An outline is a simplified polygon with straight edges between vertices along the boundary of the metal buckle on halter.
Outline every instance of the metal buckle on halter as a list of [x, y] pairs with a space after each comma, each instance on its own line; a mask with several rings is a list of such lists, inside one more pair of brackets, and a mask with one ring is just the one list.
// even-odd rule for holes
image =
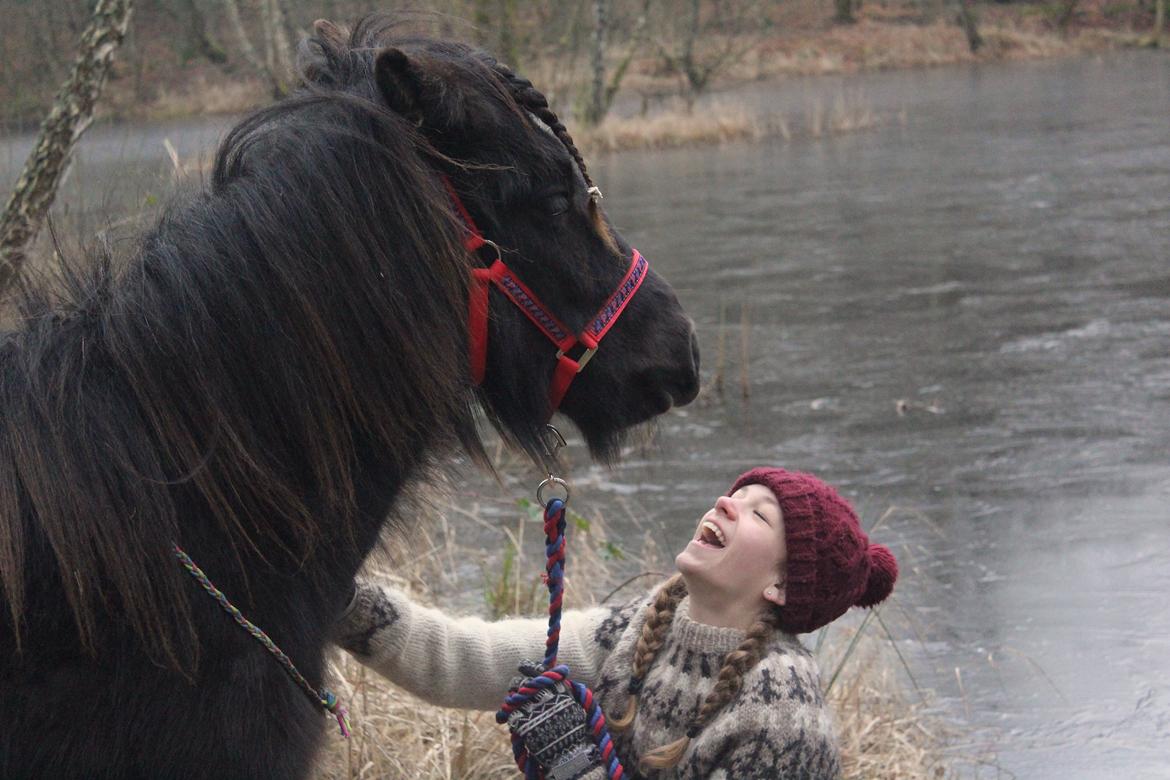
[[[579, 360], [577, 360], [577, 368], [576, 373], [580, 373], [596, 353], [598, 348], [597, 346], [593, 348], [587, 348]], [[556, 357], [558, 360], [565, 354], [565, 350], [557, 350]]]

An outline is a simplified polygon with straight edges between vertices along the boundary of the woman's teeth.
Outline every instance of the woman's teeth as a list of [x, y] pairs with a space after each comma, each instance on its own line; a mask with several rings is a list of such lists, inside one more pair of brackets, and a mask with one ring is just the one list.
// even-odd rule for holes
[[702, 521], [699, 540], [718, 547], [724, 547], [726, 544], [726, 539], [721, 529], [716, 525], [710, 521]]

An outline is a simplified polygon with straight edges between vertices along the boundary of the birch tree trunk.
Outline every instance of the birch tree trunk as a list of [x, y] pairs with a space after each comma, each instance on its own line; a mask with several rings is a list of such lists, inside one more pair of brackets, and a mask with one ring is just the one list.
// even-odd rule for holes
[[591, 101], [586, 119], [589, 124], [596, 124], [600, 122], [606, 112], [605, 99], [605, 37], [607, 20], [606, 13], [605, 0], [594, 0], [593, 6], [594, 16], [594, 27], [592, 53], [592, 69], [593, 73]]
[[281, 94], [287, 92], [293, 68], [293, 62], [289, 37], [287, 31], [287, 18], [281, 0], [261, 0], [266, 37], [270, 43], [272, 58], [271, 66], [274, 78], [281, 85]]
[[264, 51], [263, 58], [257, 51], [242, 20], [238, 0], [223, 0], [229, 26], [236, 38], [241, 53], [250, 66], [270, 85], [273, 96], [279, 98], [288, 93], [292, 74], [292, 60], [291, 49], [285, 26], [285, 17], [283, 7], [277, 0], [255, 0], [262, 27], [261, 34]]
[[241, 17], [237, 0], [223, 0], [229, 25], [237, 39], [237, 43], [244, 58], [251, 66], [267, 80], [269, 80], [269, 75], [265, 66], [259, 57], [251, 42]]
[[0, 293], [7, 289], [20, 274], [27, 252], [54, 200], [58, 184], [67, 168], [71, 152], [80, 137], [92, 122], [94, 108], [99, 98], [116, 51], [126, 36], [134, 0], [98, 0], [89, 25], [82, 34], [78, 56], [69, 77], [58, 94], [48, 116], [42, 125], [39, 137], [0, 219]]
[[[636, 20], [627, 45], [627, 51], [617, 63], [606, 84], [605, 75], [604, 55], [606, 44], [605, 33], [609, 31], [611, 25], [607, 17], [600, 21], [604, 29], [600, 42], [595, 36], [594, 57], [600, 57], [600, 68], [596, 59], [594, 63], [594, 74], [593, 95], [586, 120], [592, 124], [598, 124], [605, 119], [633, 59], [640, 52], [645, 41], [647, 21], [651, 0], [642, 0], [641, 12]], [[601, 5], [604, 0], [597, 0], [597, 6]]]

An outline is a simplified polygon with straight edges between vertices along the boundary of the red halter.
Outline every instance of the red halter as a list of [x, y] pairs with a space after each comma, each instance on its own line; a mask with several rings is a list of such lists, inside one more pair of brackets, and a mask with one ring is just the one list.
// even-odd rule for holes
[[[601, 340], [617, 320], [647, 275], [648, 262], [635, 248], [629, 269], [611, 296], [578, 335], [574, 334], [556, 318], [503, 261], [498, 255], [490, 267], [472, 269], [472, 284], [469, 297], [469, 349], [471, 377], [475, 384], [481, 384], [485, 375], [488, 333], [489, 288], [493, 284], [517, 306], [557, 347], [557, 363], [549, 390], [550, 415], [557, 410], [572, 381], [595, 354]], [[468, 231], [463, 246], [472, 253], [490, 243], [482, 236], [449, 180], [444, 176], [445, 186]], [[567, 353], [579, 344], [586, 349], [579, 359], [572, 359]]]

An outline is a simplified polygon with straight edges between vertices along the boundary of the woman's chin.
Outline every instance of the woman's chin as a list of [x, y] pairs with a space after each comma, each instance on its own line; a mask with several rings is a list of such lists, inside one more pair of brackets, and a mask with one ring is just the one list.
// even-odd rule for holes
[[685, 579], [689, 576], [693, 577], [700, 576], [710, 563], [708, 556], [709, 550], [693, 540], [676, 556], [675, 565], [678, 571], [683, 574]]

